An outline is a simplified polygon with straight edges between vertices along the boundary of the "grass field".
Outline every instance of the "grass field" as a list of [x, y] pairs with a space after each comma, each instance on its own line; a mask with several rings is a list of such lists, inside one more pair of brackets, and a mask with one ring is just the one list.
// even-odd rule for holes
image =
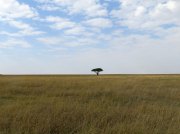
[[102, 76], [22, 76], [0, 76], [0, 134], [180, 134], [180, 75], [106, 75]]

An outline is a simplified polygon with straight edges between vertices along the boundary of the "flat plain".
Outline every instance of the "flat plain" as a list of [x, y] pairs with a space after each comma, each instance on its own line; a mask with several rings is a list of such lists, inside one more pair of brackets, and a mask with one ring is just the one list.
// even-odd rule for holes
[[77, 76], [73, 75], [65, 76], [58, 75], [40, 76], [8, 76], [0, 75], [0, 134], [180, 134], [180, 75], [103, 75], [99, 76], [87, 75]]

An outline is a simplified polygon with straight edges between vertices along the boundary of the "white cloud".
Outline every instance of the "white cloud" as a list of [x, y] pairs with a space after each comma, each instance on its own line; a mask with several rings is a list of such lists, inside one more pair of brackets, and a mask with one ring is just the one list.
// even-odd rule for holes
[[28, 24], [24, 23], [20, 21], [9, 20], [8, 22], [10, 25], [15, 27], [19, 29], [32, 29], [32, 27]]
[[0, 48], [12, 48], [17, 47], [28, 48], [32, 46], [27, 42], [27, 41], [19, 39], [11, 38], [4, 41], [1, 41], [0, 46]]
[[38, 35], [44, 33], [40, 31], [39, 31], [34, 28], [29, 24], [25, 22], [22, 21], [22, 19], [30, 19], [34, 18], [38, 16], [38, 14], [35, 10], [35, 9], [26, 4], [22, 3], [21, 3], [17, 0], [0, 0], [0, 22], [10, 25], [10, 26], [15, 28], [19, 31], [12, 33], [5, 31], [1, 31], [0, 35], [1, 34], [3, 34], [9, 36], [21, 36], [34, 35]]
[[37, 30], [28, 24], [21, 21], [20, 21], [9, 19], [6, 20], [5, 18], [4, 23], [6, 23], [15, 28], [18, 30], [19, 30], [19, 31], [12, 33], [4, 31], [1, 31], [0, 33], [1, 35], [14, 36], [26, 36], [39, 35], [44, 33], [44, 32]]
[[119, 0], [120, 4], [119, 5], [119, 10], [113, 10], [111, 13], [114, 17], [119, 18], [119, 24], [122, 25], [130, 27], [128, 28], [137, 29], [147, 29], [149, 30], [154, 29], [161, 26], [161, 25], [168, 24], [173, 24], [180, 25], [180, 18], [179, 14], [180, 10], [180, 1], [178, 0], [162, 0], [156, 1], [150, 0], [146, 1], [142, 0]]
[[30, 36], [35, 36], [39, 35], [44, 34], [44, 32], [36, 30], [31, 30], [26, 29], [16, 32], [14, 32], [0, 31], [0, 35], [4, 35], [12, 37], [17, 37]]
[[112, 26], [112, 21], [108, 19], [104, 18], [95, 18], [91, 19], [84, 21], [84, 25], [85, 24], [89, 26], [101, 28], [107, 28]]
[[23, 3], [20, 3], [16, 0], [0, 0], [0, 18], [23, 18], [21, 17], [26, 18], [31, 18], [37, 16], [37, 14], [35, 10], [28, 5]]
[[61, 30], [67, 28], [71, 28], [75, 26], [76, 24], [76, 23], [71, 21], [68, 19], [63, 18], [59, 17], [55, 16], [57, 17], [52, 16], [48, 16], [46, 19], [47, 22], [49, 22], [53, 23], [50, 27], [54, 29]]
[[43, 37], [45, 38], [42, 37], [37, 39], [38, 41], [48, 45], [61, 45], [63, 41], [61, 38], [55, 37]]
[[160, 3], [156, 6], [152, 12], [150, 12], [150, 16], [151, 16], [153, 20], [157, 20], [160, 23], [176, 23], [180, 24], [180, 18], [179, 14], [180, 10], [180, 1], [174, 0], [170, 0], [165, 3]]
[[77, 26], [70, 29], [67, 29], [65, 32], [65, 34], [70, 35], [82, 35], [86, 34], [87, 36], [88, 32], [86, 32], [85, 28], [81, 26]]
[[70, 47], [85, 46], [90, 46], [97, 45], [99, 42], [99, 40], [94, 40], [93, 38], [83, 37], [79, 37], [79, 38], [72, 36], [59, 36], [54, 37], [42, 37], [37, 39], [37, 41], [38, 41], [51, 47], [54, 46], [61, 46]]
[[137, 7], [137, 8], [135, 12], [135, 16], [137, 16], [135, 17], [142, 16], [142, 13], [143, 15], [146, 11], [145, 7], [141, 6]]
[[[47, 4], [55, 4], [56, 7], [59, 6], [59, 10], [65, 10], [70, 14], [84, 14], [90, 17], [101, 16], [107, 16], [108, 12], [106, 8], [100, 4], [99, 0], [85, 0], [87, 1], [83, 0], [35, 0], [35, 1], [45, 4], [47, 7]], [[42, 9], [44, 6], [45, 5], [42, 5]]]
[[70, 19], [58, 17], [59, 16], [50, 16], [46, 17], [45, 21], [52, 23], [50, 26], [52, 29], [59, 30], [63, 30], [66, 35], [78, 35], [89, 36], [93, 34], [88, 30], [89, 29], [85, 27], [80, 23], [75, 22], [70, 20]]
[[50, 11], [54, 11], [59, 10], [59, 7], [52, 4], [46, 4], [38, 6], [38, 8], [43, 10]]

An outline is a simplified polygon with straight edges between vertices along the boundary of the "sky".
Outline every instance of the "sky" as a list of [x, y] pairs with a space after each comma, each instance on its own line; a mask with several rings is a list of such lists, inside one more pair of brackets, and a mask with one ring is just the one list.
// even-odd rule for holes
[[0, 0], [0, 74], [89, 74], [93, 68], [100, 67], [104, 69], [104, 73], [111, 74], [111, 73], [124, 74], [159, 74], [180, 73], [180, 0]]

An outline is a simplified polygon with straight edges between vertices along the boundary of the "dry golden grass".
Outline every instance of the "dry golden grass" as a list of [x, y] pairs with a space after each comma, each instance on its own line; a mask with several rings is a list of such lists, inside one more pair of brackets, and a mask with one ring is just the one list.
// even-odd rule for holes
[[180, 75], [110, 75], [98, 76], [100, 77], [92, 76], [0, 76], [0, 134], [180, 134]]

